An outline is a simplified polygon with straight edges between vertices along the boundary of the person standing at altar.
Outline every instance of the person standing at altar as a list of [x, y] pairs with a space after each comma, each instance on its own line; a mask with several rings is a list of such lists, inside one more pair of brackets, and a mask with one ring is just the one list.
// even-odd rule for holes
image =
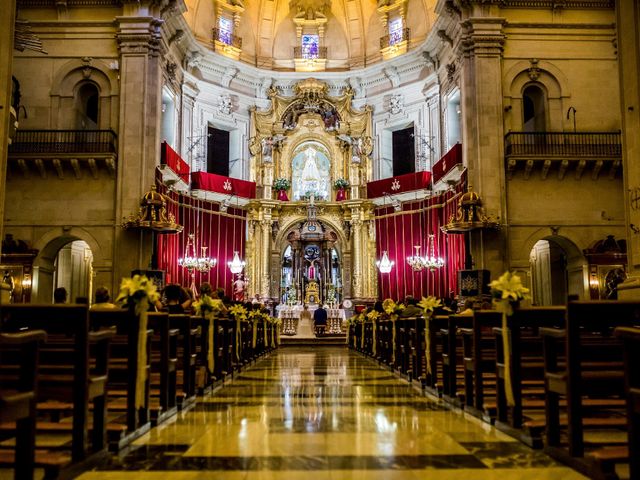
[[316, 335], [320, 335], [324, 334], [326, 328], [328, 316], [327, 310], [322, 306], [321, 306], [315, 310], [314, 315], [314, 326], [316, 333]]

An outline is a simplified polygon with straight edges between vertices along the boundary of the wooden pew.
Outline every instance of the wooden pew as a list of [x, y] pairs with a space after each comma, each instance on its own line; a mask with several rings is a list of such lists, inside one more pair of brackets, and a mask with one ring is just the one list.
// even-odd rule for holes
[[440, 329], [442, 352], [441, 358], [442, 368], [442, 393], [445, 400], [457, 406], [462, 407], [464, 400], [464, 391], [458, 391], [459, 380], [463, 382], [464, 374], [462, 367], [464, 354], [462, 340], [462, 336], [458, 334], [458, 329], [469, 329], [472, 325], [473, 317], [469, 315], [461, 315], [453, 314], [448, 316], [446, 327]]
[[422, 367], [420, 377], [426, 390], [433, 395], [438, 396], [442, 396], [443, 379], [442, 354], [443, 350], [442, 331], [447, 328], [448, 320], [448, 316], [444, 315], [433, 315], [429, 320], [430, 353], [429, 351], [431, 367], [431, 374], [428, 374], [426, 358], [427, 353], [426, 346], [426, 337], [427, 333], [426, 324], [426, 319], [421, 321], [421, 328], [418, 333], [424, 354], [425, 360], [421, 362]]
[[15, 452], [0, 451], [0, 464], [14, 464], [14, 480], [33, 480], [35, 464], [35, 440], [36, 424], [37, 376], [39, 345], [46, 337], [46, 333], [41, 330], [35, 330], [22, 333], [10, 334], [0, 334], [0, 423], [15, 422], [15, 435], [16, 441]]
[[459, 330], [463, 340], [464, 364], [464, 372], [465, 410], [477, 417], [482, 418], [491, 423], [495, 414], [495, 409], [487, 408], [486, 402], [495, 404], [495, 337], [493, 331], [494, 327], [501, 325], [502, 313], [492, 310], [479, 310], [474, 312], [471, 328], [463, 328]]
[[[0, 309], [1, 329], [5, 332], [25, 330], [44, 330], [47, 334], [47, 342], [40, 350], [40, 366], [38, 376], [38, 410], [51, 408], [47, 403], [52, 400], [65, 411], [72, 414], [72, 422], [51, 423], [38, 421], [37, 432], [71, 433], [71, 457], [67, 458], [63, 452], [46, 459], [45, 466], [58, 469], [68, 468], [71, 464], [88, 463], [106, 453], [106, 387], [108, 371], [109, 345], [114, 332], [109, 330], [90, 332], [87, 305], [3, 305]], [[89, 438], [89, 403], [93, 402], [93, 424]]]
[[[622, 345], [620, 340], [613, 336], [613, 329], [621, 326], [632, 327], [640, 324], [640, 303], [627, 301], [594, 301], [590, 302], [569, 302], [565, 329], [540, 329], [544, 342], [544, 359], [546, 402], [546, 453], [593, 477], [604, 478], [615, 478], [614, 464], [626, 462], [626, 448], [610, 448], [612, 444], [591, 445], [585, 442], [585, 429], [598, 428], [626, 428]], [[566, 399], [566, 443], [561, 435], [565, 422], [561, 415], [561, 397]]]
[[630, 479], [635, 480], [640, 479], [640, 371], [637, 366], [640, 366], [640, 328], [618, 327], [615, 331], [616, 337], [622, 340], [624, 347], [625, 387], [627, 406], [628, 442], [628, 455], [630, 470]]
[[[136, 408], [135, 394], [137, 373], [139, 360], [137, 352], [138, 339], [140, 330], [140, 317], [130, 310], [126, 309], [90, 310], [91, 327], [95, 329], [112, 327], [116, 329], [117, 334], [112, 344], [112, 352], [109, 373], [109, 382], [110, 410], [124, 412], [124, 418], [118, 417], [110, 421], [108, 427], [109, 441], [113, 450], [118, 451], [122, 449], [149, 430], [151, 425], [150, 392], [150, 379], [151, 361], [153, 357], [151, 350], [151, 342], [153, 330], [147, 327], [147, 351], [145, 369], [146, 375], [143, 404], [141, 408]], [[148, 313], [149, 317], [158, 314]]]
[[197, 361], [196, 344], [202, 336], [202, 330], [194, 324], [190, 315], [182, 314], [169, 314], [170, 323], [170, 327], [179, 330], [178, 353], [178, 368], [180, 373], [177, 377], [178, 393], [178, 407], [182, 410], [189, 408], [195, 404], [196, 394], [196, 383]]
[[[542, 448], [544, 424], [535, 417], [538, 412], [540, 418], [544, 407], [544, 379], [543, 346], [539, 332], [539, 328], [563, 328], [566, 310], [562, 305], [555, 307], [535, 307], [515, 309], [514, 313], [506, 319], [509, 328], [511, 353], [503, 351], [502, 327], [494, 327], [495, 339], [496, 405], [496, 427], [522, 441], [533, 448]], [[505, 355], [509, 355], [511, 365], [510, 378], [515, 405], [507, 406], [505, 386], [506, 378]]]

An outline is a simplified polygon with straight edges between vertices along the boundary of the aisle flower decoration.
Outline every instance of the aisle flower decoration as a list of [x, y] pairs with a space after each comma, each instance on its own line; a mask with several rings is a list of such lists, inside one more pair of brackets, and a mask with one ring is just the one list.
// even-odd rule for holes
[[224, 311], [225, 309], [223, 302], [219, 299], [212, 299], [209, 295], [203, 294], [200, 299], [194, 303], [195, 316], [200, 316], [204, 319], [208, 320], [209, 324], [207, 331], [207, 366], [211, 374], [213, 373], [215, 364], [214, 355], [214, 331], [215, 327], [214, 320], [214, 315]]
[[372, 352], [374, 356], [377, 354], [377, 327], [376, 320], [382, 315], [378, 312], [374, 310], [367, 314], [367, 318], [372, 322]]
[[147, 335], [148, 313], [149, 307], [159, 300], [160, 296], [153, 281], [142, 275], [135, 275], [131, 278], [123, 278], [120, 285], [119, 293], [115, 301], [122, 305], [127, 305], [135, 314], [139, 319], [139, 326], [137, 350], [138, 358], [135, 385], [135, 396], [134, 401], [136, 409], [145, 407], [145, 391], [147, 356]]
[[236, 360], [239, 361], [241, 352], [241, 322], [247, 319], [247, 311], [245, 307], [239, 304], [234, 304], [229, 310], [229, 314], [235, 318], [236, 322], [235, 349], [236, 356]]
[[442, 306], [441, 300], [433, 296], [426, 297], [422, 297], [421, 301], [417, 305], [423, 309], [423, 315], [425, 322], [425, 350], [427, 374], [432, 374], [431, 353], [430, 323], [434, 310]]
[[399, 315], [405, 307], [403, 304], [399, 304], [390, 298], [386, 298], [382, 303], [382, 307], [385, 312], [389, 317], [392, 322], [392, 363], [395, 364], [396, 354], [396, 321]]
[[252, 324], [252, 348], [255, 349], [257, 342], [257, 326], [259, 321], [262, 320], [262, 312], [258, 310], [253, 310], [248, 313], [248, 317]]
[[489, 285], [496, 310], [502, 312], [502, 339], [504, 355], [505, 385], [505, 395], [508, 406], [515, 406], [515, 402], [511, 380], [511, 349], [510, 336], [507, 319], [519, 305], [520, 301], [529, 299], [529, 289], [523, 286], [520, 277], [507, 271], [496, 280], [492, 281]]

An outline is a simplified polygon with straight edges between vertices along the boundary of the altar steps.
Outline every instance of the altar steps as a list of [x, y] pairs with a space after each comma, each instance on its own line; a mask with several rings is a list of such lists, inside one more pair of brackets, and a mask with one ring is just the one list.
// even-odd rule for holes
[[302, 338], [281, 336], [280, 347], [288, 347], [293, 346], [297, 347], [302, 346], [345, 346], [346, 349], [346, 335], [330, 335], [332, 336], [327, 336], [311, 338]]

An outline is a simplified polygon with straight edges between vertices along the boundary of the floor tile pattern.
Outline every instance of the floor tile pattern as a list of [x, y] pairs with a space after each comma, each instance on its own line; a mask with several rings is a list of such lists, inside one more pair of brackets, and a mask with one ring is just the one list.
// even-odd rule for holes
[[474, 478], [478, 480], [543, 479], [577, 479], [584, 478], [538, 451], [534, 451], [472, 417], [447, 409], [439, 402], [420, 393], [368, 359], [338, 347], [282, 349], [247, 369], [185, 413], [141, 438], [127, 455], [116, 457], [97, 469], [79, 476], [80, 480], [117, 480], [304, 479], [378, 479], [391, 480], [427, 478], [435, 468], [439, 480]]

